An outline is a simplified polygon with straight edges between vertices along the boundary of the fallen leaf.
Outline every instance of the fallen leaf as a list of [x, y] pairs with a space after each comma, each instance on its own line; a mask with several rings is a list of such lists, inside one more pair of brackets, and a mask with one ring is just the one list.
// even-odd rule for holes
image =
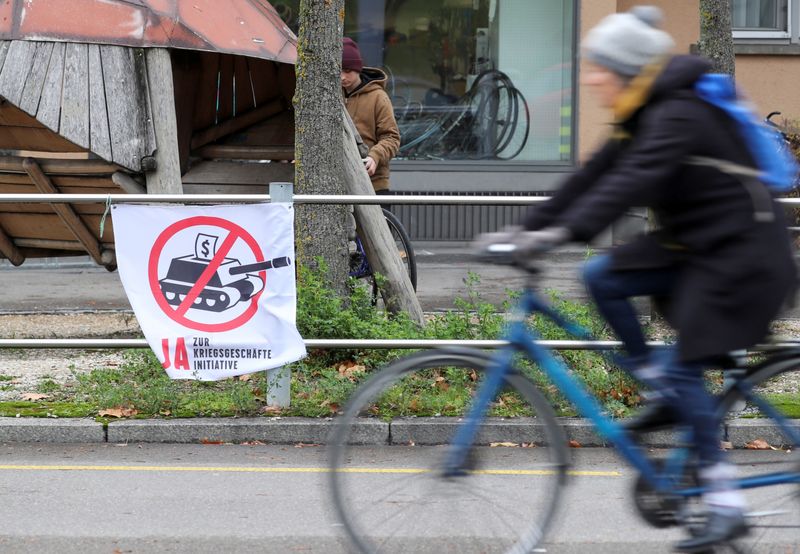
[[203, 438], [200, 442], [205, 445], [222, 445], [224, 441], [215, 440], [211, 440], [207, 438]]
[[244, 382], [251, 380], [252, 376], [252, 374], [246, 374], [238, 376], [238, 380], [241, 381], [246, 381]]
[[580, 448], [582, 447], [580, 443], [578, 441], [574, 440], [570, 440], [569, 443], [569, 447], [574, 448]]
[[337, 369], [340, 377], [355, 381], [355, 376], [359, 373], [366, 371], [366, 366], [358, 364], [353, 361], [346, 361], [339, 365]]
[[312, 443], [297, 443], [293, 445], [296, 448], [317, 447], [321, 445], [320, 444]]
[[270, 414], [280, 414], [282, 409], [281, 407], [277, 406], [265, 406], [260, 409], [261, 413]]
[[768, 444], [765, 440], [761, 439], [756, 439], [744, 445], [746, 449], [761, 450], [778, 450], [778, 449]]
[[45, 394], [33, 393], [27, 393], [22, 395], [22, 400], [27, 401], [35, 401], [42, 400], [50, 398], [50, 395]]
[[127, 407], [115, 407], [98, 411], [98, 416], [103, 417], [114, 417], [119, 418], [126, 417], [130, 417], [138, 414], [138, 411], [136, 409]]
[[518, 443], [508, 442], [493, 442], [495, 443], [490, 443], [490, 447], [518, 447], [519, 445]]
[[246, 441], [241, 443], [241, 445], [255, 446], [258, 445], [265, 445], [265, 443], [261, 441], [257, 440], [252, 440], [254, 441]]

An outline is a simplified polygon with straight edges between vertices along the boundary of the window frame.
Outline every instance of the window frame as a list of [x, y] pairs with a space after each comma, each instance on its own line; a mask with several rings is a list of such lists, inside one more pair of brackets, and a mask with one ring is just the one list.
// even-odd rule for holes
[[745, 29], [737, 29], [732, 27], [732, 31], [734, 40], [741, 39], [748, 40], [769, 39], [792, 39], [794, 35], [794, 17], [796, 10], [800, 9], [800, 0], [787, 0], [786, 31]]

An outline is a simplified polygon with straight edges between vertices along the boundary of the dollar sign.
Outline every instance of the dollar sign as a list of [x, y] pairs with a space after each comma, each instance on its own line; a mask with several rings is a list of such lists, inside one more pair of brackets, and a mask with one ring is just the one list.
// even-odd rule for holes
[[204, 257], [208, 256], [210, 252], [209, 246], [209, 242], [208, 240], [204, 240], [201, 245], [202, 247], [202, 253]]

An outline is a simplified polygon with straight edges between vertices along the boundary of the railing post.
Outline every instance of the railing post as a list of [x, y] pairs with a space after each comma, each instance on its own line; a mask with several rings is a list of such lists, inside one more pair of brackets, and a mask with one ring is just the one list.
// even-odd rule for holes
[[[267, 406], [285, 407], [289, 407], [290, 403], [290, 393], [291, 373], [287, 366], [267, 370], [267, 390], [265, 394], [265, 398]], [[276, 202], [293, 204], [293, 183], [287, 182], [272, 182], [269, 186], [270, 203]]]

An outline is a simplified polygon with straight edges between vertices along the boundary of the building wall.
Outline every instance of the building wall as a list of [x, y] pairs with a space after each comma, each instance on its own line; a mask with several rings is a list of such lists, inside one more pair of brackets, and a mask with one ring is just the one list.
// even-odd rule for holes
[[[737, 81], [755, 104], [759, 114], [765, 115], [772, 111], [780, 111], [783, 118], [800, 123], [800, 76], [800, 56], [794, 55], [764, 56], [738, 54], [736, 60], [736, 75]], [[776, 121], [781, 122], [779, 117]]]

